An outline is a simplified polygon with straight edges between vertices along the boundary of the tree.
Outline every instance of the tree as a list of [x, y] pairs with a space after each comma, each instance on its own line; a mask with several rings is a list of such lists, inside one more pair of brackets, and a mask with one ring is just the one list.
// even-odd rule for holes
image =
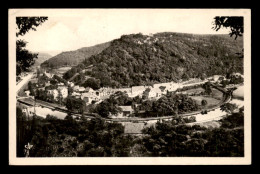
[[159, 88], [163, 93], [164, 91], [166, 87], [167, 86], [160, 86]]
[[66, 108], [70, 111], [72, 111], [73, 107], [73, 102], [71, 97], [67, 97], [66, 104]]
[[211, 28], [217, 31], [221, 28], [223, 27], [226, 28], [230, 28], [230, 30], [231, 30], [229, 34], [231, 38], [234, 34], [236, 40], [238, 36], [242, 36], [244, 31], [244, 26], [243, 28], [244, 22], [244, 21], [243, 17], [239, 17], [223, 16], [218, 16], [214, 18], [214, 22], [213, 23], [214, 27]]
[[[26, 42], [23, 40], [20, 39], [16, 41], [16, 75], [19, 75], [21, 72], [26, 71], [34, 64], [36, 58], [38, 58], [38, 54], [31, 53], [31, 52], [26, 49], [25, 49], [27, 42]], [[16, 35], [17, 37], [25, 35], [30, 29], [36, 31], [36, 27], [40, 25], [49, 18], [47, 17], [17, 17], [16, 20], [17, 28], [18, 32], [16, 32]]]
[[222, 80], [220, 84], [222, 84], [222, 87], [225, 88], [229, 83], [229, 81], [227, 80]]
[[92, 88], [92, 89], [96, 90], [100, 88], [100, 80], [99, 79], [95, 80], [94, 78], [90, 78], [86, 80], [83, 85], [85, 88], [88, 87]]
[[17, 38], [18, 36], [22, 36], [26, 34], [29, 30], [33, 30], [36, 31], [36, 28], [34, 27], [37, 27], [47, 20], [48, 20], [48, 17], [17, 17], [16, 19], [16, 23], [18, 28], [16, 28], [20, 31], [16, 32], [16, 33]]
[[57, 96], [59, 104], [61, 105], [62, 100], [63, 98], [62, 94], [60, 90], [58, 90], [58, 96]]
[[237, 105], [235, 104], [230, 103], [226, 103], [220, 106], [220, 108], [221, 110], [226, 112], [229, 113], [233, 113], [234, 110], [237, 109]]
[[207, 104], [207, 100], [204, 100], [204, 98], [201, 102], [202, 107], [203, 106], [206, 106]]
[[22, 40], [17, 40], [16, 43], [16, 73], [18, 76], [21, 72], [25, 71], [29, 71], [28, 70], [35, 62], [35, 58], [37, 58], [38, 54], [34, 54], [30, 52], [26, 49], [25, 49], [27, 42], [26, 42]]
[[38, 67], [37, 69], [37, 79], [39, 77], [41, 72], [40, 71]]
[[201, 86], [204, 88], [206, 94], [209, 95], [213, 92], [212, 91], [210, 85], [211, 85], [210, 82], [207, 82]]
[[71, 95], [73, 93], [73, 89], [70, 85], [68, 88], [68, 95]]
[[148, 99], [149, 95], [149, 94], [151, 90], [152, 89], [149, 88], [145, 89], [145, 90], [142, 95], [142, 99]]
[[69, 111], [73, 111], [74, 110], [81, 114], [83, 114], [86, 109], [86, 104], [83, 100], [74, 98], [72, 97], [67, 97], [65, 107], [66, 105], [66, 107]]

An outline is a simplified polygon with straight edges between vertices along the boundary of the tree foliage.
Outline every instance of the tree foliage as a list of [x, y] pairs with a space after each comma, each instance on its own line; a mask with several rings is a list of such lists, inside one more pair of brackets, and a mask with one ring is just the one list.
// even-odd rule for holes
[[38, 54], [33, 53], [25, 49], [27, 42], [26, 42], [22, 40], [17, 40], [16, 43], [16, 73], [18, 76], [21, 72], [28, 71], [31, 66], [35, 63], [35, 59], [37, 58]]
[[206, 106], [208, 102], [206, 101], [208, 100], [202, 100], [201, 103], [202, 106]]
[[[112, 41], [110, 45], [100, 53], [92, 56], [84, 60], [83, 63], [85, 67], [93, 66], [91, 71], [86, 72], [86, 75], [100, 80], [100, 87], [114, 87], [112, 88], [135, 86], [174, 81], [182, 79], [195, 78], [205, 78], [216, 74], [225, 75], [227, 70], [231, 72], [243, 72], [243, 62], [241, 59], [237, 59], [238, 55], [236, 53], [240, 51], [243, 47], [241, 39], [233, 40], [228, 35], [214, 36], [207, 36], [173, 33], [159, 33], [152, 36], [142, 35], [125, 35], [118, 39]], [[81, 68], [78, 66], [64, 74], [64, 78], [68, 79], [78, 72]]]
[[33, 30], [36, 31], [36, 27], [37, 27], [43, 23], [47, 20], [48, 20], [48, 17], [16, 17], [16, 19], [17, 29], [19, 30], [16, 34], [17, 38], [18, 36], [22, 36], [26, 34], [29, 30]]
[[[222, 124], [220, 128], [208, 129], [204, 127], [197, 125], [192, 126], [186, 125], [177, 125], [172, 122], [159, 122], [153, 127], [145, 128], [142, 132], [146, 134], [141, 141], [145, 148], [144, 153], [147, 156], [160, 157], [158, 156], [167, 157], [240, 157], [244, 156], [244, 148], [243, 117], [244, 117], [243, 113], [235, 113], [221, 120]], [[238, 120], [235, 120], [237, 116], [238, 116]]]
[[86, 104], [84, 100], [79, 99], [81, 98], [78, 99], [70, 96], [66, 98], [66, 105], [65, 103], [66, 108], [70, 111], [75, 111], [82, 114], [84, 111], [85, 113], [86, 108]]
[[[26, 41], [19, 39], [16, 42], [16, 75], [20, 75], [19, 74], [24, 71], [28, 71], [31, 66], [35, 63], [35, 59], [37, 59], [38, 55], [29, 51], [25, 48], [27, 43]], [[25, 35], [28, 31], [32, 29], [32, 30], [36, 31], [36, 27], [38, 26], [48, 19], [48, 17], [18, 17], [16, 18], [17, 30], [16, 37]]]
[[239, 17], [223, 16], [218, 16], [214, 18], [214, 25], [213, 29], [217, 31], [221, 28], [223, 27], [226, 28], [230, 28], [230, 30], [231, 30], [229, 34], [231, 38], [234, 34], [236, 40], [238, 36], [242, 36], [244, 32], [244, 19], [243, 17]]

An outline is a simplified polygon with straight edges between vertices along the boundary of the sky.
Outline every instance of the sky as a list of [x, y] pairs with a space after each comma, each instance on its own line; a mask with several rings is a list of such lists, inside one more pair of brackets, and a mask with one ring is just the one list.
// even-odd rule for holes
[[51, 9], [45, 10], [40, 9], [34, 10], [21, 10], [15, 11], [14, 15], [21, 16], [48, 16], [48, 20], [43, 23], [42, 25], [37, 27], [37, 31], [30, 30], [25, 36], [19, 38], [28, 42], [27, 49], [34, 52], [43, 52], [51, 54], [53, 56], [63, 51], [70, 51], [110, 41], [114, 39], [120, 38], [120, 35], [137, 33], [148, 34], [152, 34], [160, 32], [175, 32], [199, 34], [227, 34], [229, 30], [225, 29], [220, 30], [217, 32], [212, 29], [213, 25], [212, 23], [215, 16], [232, 13], [236, 14], [236, 11], [229, 10], [223, 11], [210, 10], [170, 9], [81, 9], [73, 10], [69, 9], [65, 10], [55, 10]]

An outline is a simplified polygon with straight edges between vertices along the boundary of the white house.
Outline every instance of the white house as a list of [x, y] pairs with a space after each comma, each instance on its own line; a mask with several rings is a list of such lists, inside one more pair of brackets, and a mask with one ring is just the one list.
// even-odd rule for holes
[[83, 87], [79, 87], [78, 92], [84, 92], [85, 90], [85, 88]]
[[50, 86], [51, 85], [49, 80], [46, 84], [45, 82], [45, 86]]
[[131, 91], [131, 96], [129, 97], [141, 96], [145, 90], [146, 89], [150, 87], [148, 86], [132, 86]]
[[232, 73], [231, 76], [235, 76], [237, 78], [241, 76], [243, 78], [245, 77], [240, 73]]
[[91, 104], [93, 100], [91, 99], [93, 98], [87, 97], [83, 97], [82, 100], [85, 101], [86, 105]]
[[178, 84], [174, 82], [170, 82], [168, 83], [164, 83], [154, 84], [153, 86], [154, 88], [158, 88], [162, 86], [165, 87], [165, 91], [169, 90], [167, 91], [173, 91], [177, 90], [178, 86]]
[[93, 93], [82, 93], [81, 95], [81, 99], [85, 101], [86, 101], [87, 104], [89, 104], [93, 101], [99, 101], [99, 97]]
[[81, 96], [81, 94], [76, 92], [74, 92], [70, 95], [73, 96], [76, 98], [80, 98]]
[[74, 85], [74, 83], [72, 82], [68, 82], [68, 86], [71, 87], [75, 86]]
[[64, 83], [60, 82], [62, 83], [58, 83], [58, 86], [64, 86]]
[[48, 94], [53, 96], [56, 101], [58, 94], [58, 90], [56, 89], [52, 89], [54, 90], [48, 90]]
[[59, 86], [58, 89], [59, 93], [60, 92], [62, 96], [62, 98], [66, 98], [68, 95], [68, 91], [67, 87], [63, 86]]
[[27, 97], [28, 95], [29, 97], [30, 92], [31, 91], [27, 90], [25, 91], [24, 91]]
[[47, 73], [45, 70], [44, 74], [49, 78], [52, 78], [54, 75], [55, 74]]
[[115, 91], [111, 88], [103, 88], [105, 87], [101, 88], [98, 90], [100, 98], [101, 97], [108, 96], [114, 93]]
[[161, 94], [166, 94], [167, 92], [167, 90], [166, 89], [162, 90], [159, 88], [149, 88], [151, 89], [149, 93], [148, 98], [159, 98], [163, 95]]
[[96, 96], [96, 91], [89, 87], [87, 87], [86, 89], [85, 87], [85, 92], [88, 93], [95, 94]]
[[74, 85], [76, 86], [73, 86], [73, 91], [78, 91], [79, 90], [79, 86], [78, 85]]

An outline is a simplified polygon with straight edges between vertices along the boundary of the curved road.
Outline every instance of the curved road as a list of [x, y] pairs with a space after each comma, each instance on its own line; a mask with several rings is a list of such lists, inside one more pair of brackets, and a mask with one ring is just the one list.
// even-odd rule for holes
[[18, 93], [23, 86], [32, 78], [33, 78], [34, 74], [32, 73], [28, 73], [28, 75], [24, 77], [23, 78], [16, 86], [16, 94], [18, 94]]
[[[115, 122], [141, 122], [154, 121], [166, 119], [166, 120], [171, 119], [175, 116], [165, 116], [163, 117], [158, 117], [140, 118], [135, 117], [129, 118], [118, 118], [108, 119], [102, 118], [106, 121]], [[226, 95], [219, 104], [212, 108], [206, 110], [213, 112], [209, 115], [211, 115], [213, 116], [209, 118], [212, 120], [216, 119], [214, 118], [216, 117], [220, 117], [220, 114], [223, 113], [218, 111], [220, 110], [219, 107], [224, 103], [226, 103], [230, 101], [231, 97], [230, 95]], [[38, 105], [41, 106], [47, 110], [48, 107], [50, 110], [54, 110], [53, 109], [63, 113], [68, 113], [63, 109], [65, 108], [60, 109], [57, 107], [56, 107], [49, 105], [48, 106], [44, 104], [46, 102], [41, 102], [39, 103], [37, 102]], [[185, 117], [194, 116], [203, 117], [204, 120], [207, 116], [208, 115], [205, 115], [201, 116], [201, 109], [200, 111], [196, 111], [191, 113], [183, 114], [182, 114], [179, 116]], [[29, 104], [33, 105], [34, 101], [28, 102], [19, 99], [18, 101], [22, 103]], [[91, 116], [86, 113], [85, 116], [87, 118], [93, 118], [93, 116]], [[218, 89], [221, 90], [224, 94], [226, 91], [222, 89]], [[75, 115], [80, 116], [82, 115], [75, 114]], [[223, 115], [225, 115], [224, 113]], [[47, 113], [46, 114], [47, 116]]]

